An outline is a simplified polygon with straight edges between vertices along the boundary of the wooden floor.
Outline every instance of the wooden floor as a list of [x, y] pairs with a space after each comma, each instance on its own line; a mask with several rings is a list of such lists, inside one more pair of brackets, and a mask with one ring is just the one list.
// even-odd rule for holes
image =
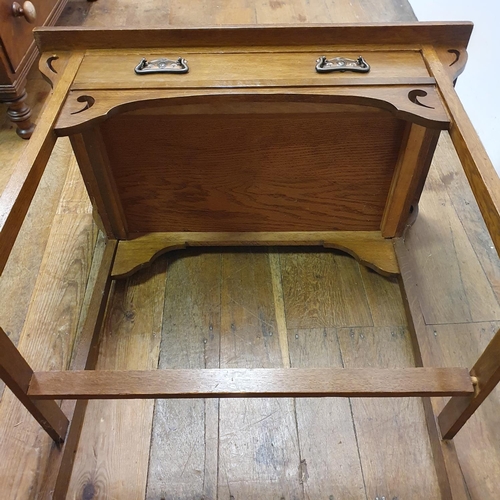
[[[92, 401], [88, 408], [67, 497], [73, 499], [363, 499], [436, 499], [439, 492], [420, 400], [319, 399], [262, 399], [258, 400]], [[281, 367], [405, 367], [414, 363], [398, 285], [358, 265], [353, 259], [338, 252], [270, 250], [184, 251], [162, 257], [150, 268], [115, 284], [101, 342], [98, 369]], [[90, 205], [67, 140], [59, 141], [0, 284], [0, 323], [36, 370], [68, 368], [104, 243], [93, 224]], [[417, 266], [422, 308], [438, 366], [471, 366], [500, 324], [500, 264], [446, 133], [441, 139], [420, 206], [419, 215], [405, 242]], [[100, 0], [94, 3], [71, 0], [61, 22], [91, 26], [134, 25], [144, 26], [322, 22], [413, 21], [411, 7], [404, 0], [272, 0], [166, 1]], [[0, 388], [0, 499], [49, 498], [41, 489], [52, 443], [9, 391]], [[471, 499], [500, 499], [500, 391], [498, 387], [454, 440]], [[0, 189], [4, 187], [25, 144], [18, 139], [0, 107], [2, 123], [0, 131]], [[33, 71], [28, 90], [37, 111], [50, 89]]]

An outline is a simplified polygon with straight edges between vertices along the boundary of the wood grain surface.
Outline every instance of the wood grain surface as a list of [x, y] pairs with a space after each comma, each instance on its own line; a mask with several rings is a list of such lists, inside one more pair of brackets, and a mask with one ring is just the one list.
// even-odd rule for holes
[[446, 105], [452, 118], [452, 125], [450, 129], [450, 136], [478, 205], [498, 254], [500, 251], [500, 179], [483, 145], [455, 91], [453, 84], [448, 77], [435, 50], [426, 44], [423, 49], [425, 59], [436, 77], [439, 90], [446, 100]]
[[[337, 398], [319, 399], [299, 398], [294, 401], [299, 436], [300, 454], [299, 479], [303, 486], [305, 498], [341, 498], [366, 499], [366, 493], [362, 466], [359, 455], [355, 423], [352, 415], [351, 400]], [[288, 333], [288, 340], [290, 348], [290, 362], [292, 367], [343, 367], [342, 355], [338, 341], [337, 330], [333, 328], [311, 328], [299, 329], [289, 328]]]
[[[292, 45], [299, 46], [319, 44], [332, 45], [358, 45], [369, 44], [376, 38], [381, 44], [427, 44], [466, 47], [472, 30], [472, 23], [463, 22], [425, 23], [394, 23], [384, 22], [383, 25], [368, 24], [360, 30], [355, 24], [336, 24], [330, 23], [313, 26], [302, 25], [291, 22], [287, 25], [285, 20], [277, 26], [262, 26], [267, 23], [260, 20], [261, 26], [235, 26], [230, 30], [209, 25], [210, 19], [201, 17], [189, 27], [177, 27], [140, 29], [127, 27], [113, 28], [84, 27], [78, 28], [57, 27], [50, 29], [41, 27], [34, 30], [35, 39], [41, 51], [94, 49], [121, 48], [137, 49], [172, 46], [251, 46], [258, 40], [260, 45]], [[359, 23], [360, 19], [353, 19]]]
[[118, 245], [117, 254], [112, 272], [114, 278], [126, 277], [141, 268], [151, 264], [154, 260], [164, 253], [175, 250], [191, 247], [219, 247], [254, 246], [312, 246], [338, 249], [347, 253], [364, 265], [385, 276], [398, 276], [399, 270], [393, 246], [391, 241], [382, 237], [378, 231], [339, 231], [337, 232], [256, 232], [209, 233], [185, 232], [153, 233], [138, 235], [131, 235], [129, 240], [121, 240]]
[[360, 265], [360, 271], [363, 285], [366, 295], [371, 315], [373, 326], [377, 327], [388, 326], [405, 326], [407, 322], [404, 311], [400, 290], [396, 279], [380, 279], [377, 273], [370, 269]]
[[[92, 401], [88, 405], [66, 498], [105, 497], [111, 495], [127, 498], [144, 498], [147, 476], [147, 466], [149, 458], [149, 446], [141, 446], [144, 441], [149, 443], [151, 433], [153, 413], [153, 401], [144, 400], [134, 401], [113, 401]], [[164, 298], [162, 293], [166, 270], [165, 261], [158, 261], [154, 266], [126, 282], [115, 285], [112, 301], [109, 306], [107, 318], [101, 336], [99, 355], [95, 370], [118, 369], [156, 369], [159, 352], [160, 330]], [[114, 436], [122, 436], [117, 441]], [[131, 434], [136, 438], [130, 439]]]
[[[64, 104], [56, 124], [56, 134], [62, 136], [79, 133], [105, 120], [109, 117], [126, 111], [149, 116], [177, 114], [187, 115], [208, 114], [268, 114], [321, 113], [368, 112], [373, 113], [380, 109], [389, 111], [394, 117], [430, 128], [440, 130], [449, 128], [449, 118], [434, 85], [393, 85], [389, 86], [382, 85], [314, 87], [264, 88], [255, 87], [194, 89], [94, 90], [88, 92], [84, 90], [71, 92]], [[422, 95], [418, 100], [423, 106], [418, 104], [409, 98], [415, 91]]]
[[[423, 417], [424, 413], [421, 400], [389, 399], [379, 402], [368, 399], [351, 399], [353, 419], [356, 429], [359, 454], [364, 474], [365, 487], [368, 498], [384, 497], [389, 498], [439, 498], [438, 483], [429, 441]], [[413, 365], [414, 361], [409, 341], [409, 332], [404, 328], [385, 327], [383, 328], [351, 328], [339, 330], [338, 335], [345, 368], [362, 366], [400, 367]], [[390, 452], [397, 448], [396, 455]]]
[[[266, 52], [271, 49], [250, 53], [245, 49], [243, 53], [225, 53], [223, 47], [218, 47], [215, 53], [198, 53], [192, 49], [180, 47], [170, 54], [171, 48], [146, 52], [144, 50], [134, 53], [128, 50], [123, 53], [110, 52], [88, 53], [76, 78], [72, 85], [73, 90], [126, 89], [191, 88], [262, 87], [372, 85], [382, 83], [420, 85], [433, 84], [434, 80], [429, 74], [419, 51], [406, 51], [388, 52], [369, 50], [364, 56], [370, 66], [370, 73], [354, 73], [350, 72], [325, 74], [317, 73], [315, 69], [318, 57], [325, 54], [327, 58], [340, 57], [355, 59], [359, 57], [359, 51], [345, 51], [333, 48], [329, 50], [304, 52], [308, 48], [293, 52]], [[163, 74], [137, 75], [132, 71], [144, 57], [149, 60], [165, 57], [176, 60], [180, 56], [185, 58], [189, 67], [189, 72], [184, 74]], [[224, 49], [231, 52], [235, 49]]]
[[119, 239], [126, 238], [128, 232], [122, 206], [118, 198], [116, 185], [111, 172], [108, 156], [99, 129], [89, 129], [84, 133], [71, 136], [71, 143], [85, 182], [87, 190], [97, 216], [100, 218], [106, 234], [108, 238]]
[[[461, 466], [471, 498], [476, 499], [484, 498], [493, 500], [498, 494], [498, 478], [500, 474], [500, 428], [499, 424], [500, 388], [497, 387], [456, 436], [452, 441], [455, 443]], [[454, 325], [433, 325], [426, 327], [430, 338], [434, 339], [433, 347], [439, 356], [443, 365], [463, 364], [471, 368], [500, 327], [500, 321]], [[444, 406], [446, 399], [440, 401], [439, 410]]]
[[56, 137], [53, 130], [53, 126], [63, 101], [83, 58], [83, 53], [76, 52], [71, 55], [63, 75], [43, 110], [44, 119], [41, 126], [37, 127], [30, 142], [21, 155], [11, 176], [0, 196], [0, 271], [3, 271], [10, 252], [21, 227], [56, 141]]
[[[498, 256], [490, 258], [493, 245], [489, 239], [483, 222], [479, 221], [480, 215], [469, 187], [463, 186], [460, 194], [454, 193], [454, 185], [462, 174], [455, 155], [448, 152], [444, 144], [449, 144], [448, 134], [443, 132], [443, 146], [438, 148], [426, 182], [426, 186], [422, 196], [420, 213], [410, 231], [406, 233], [405, 241], [415, 264], [414, 268], [421, 293], [420, 299], [426, 323], [431, 325], [438, 324], [492, 321], [500, 318], [500, 306], [487, 274], [490, 269], [494, 277], [498, 271]], [[473, 230], [470, 222], [466, 225], [461, 221], [466, 219], [478, 221], [479, 226]], [[477, 234], [481, 234], [481, 242], [477, 240]], [[476, 234], [475, 240], [467, 236]], [[481, 263], [484, 259], [488, 268]], [[478, 259], [478, 253], [485, 258]]]
[[281, 264], [283, 288], [287, 317], [287, 327], [293, 329], [344, 326], [372, 326], [372, 320], [369, 305], [362, 286], [362, 280], [359, 266], [350, 258], [338, 252], [296, 252], [290, 251], [281, 256]]
[[[150, 117], [119, 115], [104, 122], [101, 129], [129, 232], [181, 231], [261, 231], [298, 230], [375, 230], [379, 227], [403, 132], [403, 124], [390, 115], [377, 113], [335, 115], [200, 115], [194, 122], [188, 115], [156, 116], [154, 129], [149, 126]], [[148, 143], [155, 146], [145, 148], [137, 129], [148, 130]]]
[[[420, 303], [419, 283], [416, 278], [415, 267], [412, 261], [409, 250], [401, 238], [396, 238], [393, 243], [401, 266], [401, 275], [399, 279], [401, 294], [405, 307], [416, 366], [435, 366], [440, 360], [439, 353], [432, 338], [427, 334], [424, 316]], [[439, 486], [441, 497], [445, 499], [453, 499], [466, 500], [469, 496], [453, 441], [447, 441], [442, 439], [437, 418], [441, 409], [441, 401], [437, 398], [423, 398], [422, 400], [430, 444]]]
[[439, 416], [440, 429], [444, 439], [452, 439], [496, 387], [500, 380], [500, 368], [498, 364], [498, 360], [500, 356], [500, 331], [497, 332], [475, 363], [470, 372], [475, 381], [474, 384], [474, 394], [467, 397], [451, 398], [443, 409]]
[[29, 365], [13, 343], [2, 329], [0, 329], [0, 376], [12, 392], [55, 442], [59, 444], [63, 442], [67, 432], [69, 422], [67, 417], [61, 410], [55, 400], [51, 399], [40, 405], [40, 404], [27, 395], [28, 381], [31, 377], [33, 372]]
[[[407, 234], [406, 243], [412, 256], [423, 271], [417, 278], [419, 288], [423, 291], [425, 316], [437, 363], [449, 366], [471, 366], [498, 327], [498, 260], [464, 176], [450, 148], [449, 138], [442, 134], [437, 159], [431, 167], [431, 180], [425, 188], [416, 223]], [[385, 455], [379, 426], [372, 422], [361, 440], [357, 434], [358, 427], [341, 408], [323, 409], [321, 400], [296, 400], [305, 402], [302, 408], [313, 420], [298, 416], [305, 424], [298, 433], [300, 444], [283, 452], [291, 465], [285, 469], [293, 486], [274, 489], [277, 498], [304, 498], [307, 493], [311, 497], [366, 498], [365, 479], [370, 498], [382, 498], [389, 490], [408, 498], [419, 498], [418, 485], [423, 484], [423, 492], [430, 498], [440, 498], [433, 466], [429, 457], [420, 409], [416, 414], [403, 410], [395, 420], [393, 413], [378, 420], [390, 445]], [[286, 0], [282, 2], [255, 2], [248, 0], [223, 0], [216, 2], [193, 3], [185, 0], [129, 2], [114, 0], [91, 2], [72, 0], [69, 24], [76, 19], [89, 25], [103, 27], [112, 22], [116, 27], [142, 23], [144, 27], [172, 25], [196, 26], [201, 24], [284, 23], [329, 22], [342, 19], [348, 22], [410, 21], [415, 18], [408, 3], [397, 0], [329, 1], [307, 2], [303, 0]], [[457, 436], [455, 440], [470, 499], [496, 500], [499, 494], [498, 481], [499, 450], [498, 397], [495, 391]], [[44, 469], [45, 447], [39, 448], [26, 438], [39, 430], [37, 426], [15, 416], [10, 424], [5, 412], [6, 405], [16, 404], [6, 392], [0, 406], [0, 428], [10, 430], [0, 441], [2, 495], [7, 498], [36, 498], [40, 474]], [[4, 284], [4, 297], [17, 307], [20, 326], [24, 317], [23, 308], [29, 312], [27, 322], [36, 326], [44, 314], [29, 306], [32, 283], [54, 270], [36, 263], [36, 248], [45, 249], [44, 237], [40, 236], [35, 246], [28, 236], [13, 254], [14, 260], [22, 248], [24, 255], [13, 276], [18, 276], [21, 268], [23, 280], [12, 279]], [[402, 311], [393, 283], [361, 268], [361, 283], [367, 294], [365, 301], [374, 324], [389, 327], [402, 326]], [[187, 461], [194, 439], [187, 439], [183, 448], [182, 431], [176, 445], [168, 447], [168, 454], [156, 459], [151, 456], [150, 469], [168, 470], [170, 463], [180, 465], [172, 468], [176, 481], [211, 483], [215, 489], [207, 490], [206, 498], [217, 498], [209, 492], [217, 489], [217, 465], [207, 466], [213, 473], [200, 480], [199, 467]], [[237, 440], [242, 427], [238, 420], [233, 427], [234, 433], [224, 439], [236, 453], [226, 455], [234, 466], [228, 478], [236, 478], [236, 482], [225, 482], [220, 498], [247, 498], [255, 485], [251, 451], [248, 460], [239, 460], [249, 440]], [[294, 356], [293, 341], [302, 341], [301, 357], [311, 366], [329, 351], [321, 341], [325, 329], [318, 324], [317, 336], [304, 336], [289, 328], [290, 354]], [[143, 484], [144, 471], [127, 467], [112, 467], [112, 483], [102, 476], [107, 491], [121, 498], [128, 498], [124, 485]], [[144, 440], [141, 433], [114, 434], [113, 443], [120, 449], [140, 449], [141, 456], [151, 448], [149, 438]], [[52, 218], [40, 200], [50, 204], [52, 197], [58, 199], [57, 183], [50, 181], [33, 208], [34, 217]], [[55, 359], [52, 348], [40, 343], [38, 330], [31, 328], [29, 338], [27, 332], [21, 335], [21, 344], [30, 349], [32, 343], [38, 357], [48, 351], [50, 359]], [[106, 464], [113, 453], [109, 448], [99, 448], [93, 457], [90, 443], [87, 451], [78, 451], [79, 459], [92, 463]], [[63, 266], [65, 252], [73, 252], [66, 243], [72, 232], [67, 223], [64, 230], [60, 219], [53, 221], [61, 234], [57, 271]], [[152, 490], [149, 498], [182, 498], [182, 490], [174, 487], [172, 477], [161, 471], [168, 480], [162, 489]], [[83, 187], [73, 183], [71, 190], [74, 204], [61, 201], [61, 210], [69, 210], [76, 220], [81, 216], [76, 200], [86, 197]], [[412, 443], [425, 447], [419, 452], [400, 445], [398, 428], [406, 428], [404, 422], [414, 422], [415, 415], [420, 415], [417, 426], [412, 424], [409, 431], [401, 436], [402, 442], [411, 433]], [[271, 415], [275, 408], [260, 414], [267, 419], [255, 426], [279, 429], [283, 427], [277, 417], [285, 419], [285, 412]], [[80, 306], [69, 300], [57, 312], [60, 322], [68, 321]], [[276, 328], [281, 329], [289, 321], [286, 296], [280, 313], [276, 312]], [[211, 272], [206, 260], [202, 267], [193, 264], [192, 283], [197, 283], [200, 275]], [[15, 153], [8, 146], [3, 172], [12, 172]], [[0, 141], [15, 140], [15, 132], [5, 125], [0, 132]], [[408, 353], [408, 345], [391, 341], [389, 352], [399, 359], [395, 346]], [[36, 289], [32, 299], [34, 303], [51, 288], [45, 280], [45, 285]], [[176, 422], [192, 422], [199, 414], [186, 410]], [[309, 277], [315, 285], [307, 285], [313, 294], [321, 286], [321, 280], [314, 277], [314, 266]], [[209, 440], [217, 441], [217, 408], [214, 417]], [[338, 366], [340, 353], [327, 358], [326, 366]], [[180, 275], [174, 297], [187, 290]], [[261, 497], [272, 497], [271, 486], [261, 486]], [[347, 313], [333, 310], [323, 316], [350, 317]], [[170, 346], [185, 339], [182, 334], [169, 337]], [[363, 451], [363, 467], [356, 447], [350, 447], [356, 439]], [[14, 306], [2, 306], [2, 316], [10, 317]], [[188, 499], [203, 489], [194, 488], [185, 490]], [[269, 445], [266, 457], [277, 457], [270, 452], [283, 449]], [[8, 294], [12, 285], [23, 291], [20, 295]], [[277, 477], [263, 474], [265, 461], [260, 460], [260, 477]], [[292, 289], [303, 287], [303, 279], [289, 285]], [[64, 349], [71, 340], [62, 335], [60, 344]], [[278, 352], [272, 359], [283, 363], [283, 352]], [[247, 422], [253, 423], [260, 419], [255, 411]], [[49, 242], [44, 262], [55, 246]], [[100, 433], [113, 433], [112, 423]], [[264, 294], [276, 307], [276, 302], [266, 290]], [[336, 274], [333, 282], [342, 282], [343, 276]], [[255, 432], [253, 439], [271, 434]], [[367, 318], [366, 306], [362, 304], [362, 317]], [[241, 496], [233, 494], [241, 486], [244, 492]], [[383, 401], [372, 401], [382, 405], [376, 412], [384, 411]], [[374, 362], [371, 353], [363, 363]], [[145, 487], [141, 487], [139, 498], [144, 498]], [[195, 323], [197, 315], [187, 313], [184, 317], [192, 317]], [[142, 412], [136, 411], [136, 420], [142, 419]], [[322, 260], [323, 253], [309, 257]], [[123, 452], [120, 459], [128, 460], [127, 452]], [[414, 458], [418, 452], [420, 461], [415, 465]], [[295, 314], [290, 320], [301, 324]], [[283, 476], [278, 473], [280, 484], [284, 484]], [[267, 460], [270, 468], [277, 460]], [[228, 412], [226, 422], [235, 416]], [[247, 287], [247, 281], [242, 281], [240, 287]], [[264, 442], [277, 443], [267, 437]], [[35, 96], [39, 90], [32, 90], [31, 95]], [[64, 163], [56, 166], [64, 170]], [[110, 348], [110, 357], [116, 353]]]
[[[221, 400], [219, 419], [219, 459], [218, 498], [242, 498], [263, 496], [293, 498], [302, 498], [302, 487], [298, 473], [300, 464], [299, 446], [296, 423], [294, 416], [294, 403], [291, 398], [282, 400], [264, 398], [244, 400]], [[279, 368], [283, 366], [282, 344], [278, 332], [271, 264], [267, 252], [263, 251], [241, 252], [224, 254], [222, 258], [220, 368]]]
[[[2, 305], [0, 309], [0, 324], [8, 334], [10, 339], [17, 345], [25, 321], [30, 300], [37, 278], [51, 228], [51, 224], [59, 205], [59, 200], [65, 181], [66, 173], [70, 159], [70, 148], [65, 139], [57, 142], [52, 157], [41, 180], [32, 204], [22, 225], [12, 252], [0, 277], [0, 293], [3, 298]], [[0, 136], [3, 140], [0, 144], [0, 156], [5, 169], [1, 171], [8, 179], [11, 162], [15, 162], [22, 147], [17, 139], [18, 135], [11, 136], [7, 135], [7, 128], [3, 127]], [[38, 82], [44, 99], [47, 91], [44, 82]], [[3, 392], [4, 385], [0, 380], [0, 397]]]
[[[311, 369], [273, 369], [245, 368], [241, 369], [169, 369], [145, 371], [129, 370], [107, 370], [103, 372], [92, 370], [51, 371], [28, 373], [25, 394], [30, 398], [38, 400], [63, 399], [115, 399], [208, 398], [221, 397], [225, 398], [268, 397], [385, 397], [474, 396], [473, 384], [466, 368], [438, 368], [372, 369], [315, 368]], [[3, 333], [4, 340], [9, 338]], [[25, 385], [18, 381], [16, 385]]]
[[[147, 499], [168, 498], [217, 498], [219, 419], [219, 400], [158, 400], [155, 404], [146, 495]], [[186, 369], [215, 368], [219, 366], [220, 337], [220, 316], [221, 256], [215, 252], [197, 256], [187, 254], [186, 259], [174, 254], [168, 256], [168, 273], [165, 288], [166, 297], [162, 327], [163, 331], [158, 369]]]
[[[34, 369], [67, 369], [71, 356], [71, 348], [77, 332], [79, 318], [96, 238], [92, 223], [92, 216], [83, 209], [88, 200], [84, 200], [78, 212], [64, 213], [60, 202], [55, 214], [24, 325], [19, 340], [18, 347]], [[0, 427], [2, 447], [2, 466], [0, 470], [0, 483], [2, 487], [2, 495], [6, 498], [29, 498], [36, 495], [39, 487], [38, 475], [44, 471], [53, 442], [10, 392], [4, 392], [0, 406]], [[68, 172], [66, 184], [75, 178]]]
[[[109, 269], [112, 263], [116, 248], [116, 241], [107, 241], [101, 232], [97, 240], [80, 317], [77, 337], [75, 341], [69, 369], [95, 369], [98, 355], [98, 343], [105, 311], [107, 306], [111, 284]], [[70, 426], [64, 442], [61, 446], [51, 448], [47, 466], [43, 474], [38, 494], [40, 498], [46, 498], [51, 496], [55, 498], [62, 498], [66, 496], [69, 482], [81, 433], [88, 401], [64, 400], [61, 405], [61, 409], [68, 417], [70, 421]]]
[[418, 203], [439, 136], [439, 131], [430, 130], [418, 125], [408, 124], [398, 160], [393, 177], [381, 224], [381, 232], [387, 238], [401, 235], [408, 224], [412, 213], [418, 209]]

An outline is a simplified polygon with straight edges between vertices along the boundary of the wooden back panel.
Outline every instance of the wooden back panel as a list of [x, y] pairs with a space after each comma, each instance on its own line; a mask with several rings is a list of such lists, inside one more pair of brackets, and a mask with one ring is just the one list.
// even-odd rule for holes
[[291, 102], [287, 113], [274, 112], [269, 103], [246, 103], [245, 113], [229, 105], [219, 105], [218, 109], [188, 108], [187, 112], [157, 109], [118, 114], [99, 125], [129, 234], [162, 231], [284, 231], [378, 230], [402, 141], [404, 124], [388, 112], [364, 106], [327, 105], [318, 113], [316, 104], [296, 106]]

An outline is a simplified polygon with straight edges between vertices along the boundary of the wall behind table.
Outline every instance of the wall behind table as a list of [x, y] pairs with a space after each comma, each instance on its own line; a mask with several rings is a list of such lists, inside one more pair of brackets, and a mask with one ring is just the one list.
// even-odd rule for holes
[[464, 73], [459, 77], [456, 87], [458, 93], [497, 171], [500, 176], [500, 101], [499, 97], [500, 89], [500, 66], [499, 62], [500, 48], [500, 1], [492, 0], [409, 0], [419, 21], [454, 21], [465, 20], [474, 22], [474, 29], [468, 49], [469, 58]]

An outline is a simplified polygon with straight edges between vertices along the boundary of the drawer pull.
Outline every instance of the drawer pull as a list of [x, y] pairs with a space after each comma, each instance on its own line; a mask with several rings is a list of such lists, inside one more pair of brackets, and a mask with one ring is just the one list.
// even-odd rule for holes
[[159, 73], [187, 73], [189, 69], [187, 62], [184, 58], [180, 57], [176, 60], [173, 60], [165, 58], [157, 59], [149, 61], [144, 57], [135, 68], [135, 73], [139, 75]]
[[33, 24], [36, 20], [37, 13], [35, 7], [31, 1], [25, 1], [22, 6], [17, 2], [13, 2], [12, 7], [12, 13], [14, 17], [24, 17], [27, 22]]
[[321, 56], [316, 62], [316, 70], [318, 73], [341, 72], [349, 71], [366, 73], [370, 71], [370, 67], [361, 55], [356, 59], [351, 59], [343, 57], [338, 57], [328, 60], [325, 56]]

